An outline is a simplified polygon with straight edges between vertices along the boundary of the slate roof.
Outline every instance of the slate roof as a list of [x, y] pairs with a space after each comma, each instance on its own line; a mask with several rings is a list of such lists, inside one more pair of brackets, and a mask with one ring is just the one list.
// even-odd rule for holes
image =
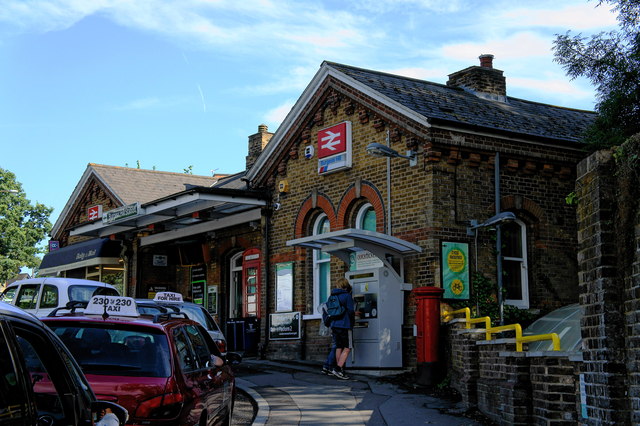
[[89, 179], [94, 176], [104, 184], [123, 205], [132, 204], [136, 202], [143, 204], [198, 186], [211, 187], [227, 175], [205, 176], [193, 175], [189, 174], [104, 165], [89, 163], [73, 192], [52, 228], [51, 235], [57, 236], [72, 207], [84, 189]]
[[325, 61], [325, 65], [357, 81], [427, 118], [432, 123], [450, 124], [475, 127], [570, 142], [579, 142], [581, 133], [595, 120], [595, 112], [565, 108], [508, 97], [503, 101], [486, 99], [464, 89], [426, 81]]
[[94, 170], [101, 180], [122, 200], [125, 205], [137, 202], [144, 203], [159, 199], [171, 194], [181, 192], [194, 186], [210, 187], [219, 181], [220, 175], [211, 177], [180, 173], [102, 165], [90, 163], [88, 167]]

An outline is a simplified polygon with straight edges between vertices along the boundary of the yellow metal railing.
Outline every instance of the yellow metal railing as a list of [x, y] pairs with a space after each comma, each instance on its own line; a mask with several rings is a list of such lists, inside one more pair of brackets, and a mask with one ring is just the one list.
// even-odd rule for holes
[[465, 328], [470, 329], [472, 324], [484, 323], [486, 336], [485, 338], [487, 341], [492, 340], [492, 334], [501, 333], [507, 331], [515, 331], [516, 351], [520, 353], [523, 349], [523, 343], [538, 341], [552, 340], [554, 351], [560, 351], [560, 339], [557, 333], [552, 333], [546, 334], [522, 336], [522, 328], [520, 324], [514, 324], [492, 327], [490, 317], [471, 318], [471, 311], [469, 307], [464, 308], [452, 311], [446, 311], [441, 314], [445, 322], [451, 321], [455, 315], [464, 314]]

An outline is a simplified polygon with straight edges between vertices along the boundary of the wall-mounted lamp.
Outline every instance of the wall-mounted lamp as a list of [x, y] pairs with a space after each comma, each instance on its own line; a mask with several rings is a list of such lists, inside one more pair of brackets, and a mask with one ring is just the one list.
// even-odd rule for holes
[[471, 220], [470, 225], [467, 229], [467, 235], [471, 236], [474, 235], [474, 231], [480, 228], [496, 225], [501, 223], [508, 222], [516, 220], [515, 214], [511, 212], [501, 212], [481, 223], [476, 220]]
[[403, 155], [391, 148], [382, 144], [378, 143], [370, 143], [366, 148], [366, 152], [371, 155], [380, 157], [397, 158], [395, 157], [409, 159], [410, 166], [412, 167], [417, 165], [417, 153], [411, 150], [406, 152], [406, 155]]

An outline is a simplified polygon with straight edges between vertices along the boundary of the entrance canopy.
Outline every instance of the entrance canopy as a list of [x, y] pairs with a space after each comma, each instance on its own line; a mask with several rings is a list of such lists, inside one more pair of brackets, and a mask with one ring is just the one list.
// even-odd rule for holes
[[286, 246], [296, 246], [317, 249], [332, 254], [349, 263], [351, 254], [365, 250], [371, 252], [382, 261], [385, 262], [388, 255], [396, 256], [403, 258], [408, 255], [423, 252], [420, 247], [404, 240], [385, 234], [372, 231], [350, 228], [301, 238], [292, 240], [286, 242]]
[[40, 266], [39, 275], [49, 275], [68, 270], [84, 267], [105, 264], [118, 264], [120, 258], [121, 244], [119, 241], [112, 241], [108, 239], [96, 239], [64, 247], [48, 253], [44, 256]]
[[99, 237], [103, 237], [144, 228], [150, 225], [162, 223], [166, 231], [171, 231], [195, 225], [229, 218], [266, 205], [267, 203], [265, 194], [259, 191], [224, 188], [216, 188], [196, 187], [146, 204], [125, 206], [117, 210], [128, 208], [128, 211], [119, 212], [121, 217], [107, 219], [106, 215], [113, 212], [106, 212], [102, 220], [80, 226], [70, 231], [70, 235], [81, 235]]

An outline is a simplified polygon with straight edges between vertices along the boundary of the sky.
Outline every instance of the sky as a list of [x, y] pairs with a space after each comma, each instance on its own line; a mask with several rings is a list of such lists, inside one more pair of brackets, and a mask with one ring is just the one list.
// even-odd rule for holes
[[479, 63], [479, 54], [495, 54], [494, 67], [504, 71], [509, 96], [566, 107], [593, 110], [596, 102], [594, 88], [584, 79], [570, 80], [553, 58], [552, 45], [556, 34], [571, 33], [589, 35], [616, 28], [615, 15], [596, 1], [580, 0], [281, 0], [0, 0], [0, 168], [14, 172], [29, 200], [55, 208], [50, 220], [55, 222], [89, 163], [159, 170], [182, 173], [189, 168], [194, 174], [233, 173], [244, 170], [248, 136], [255, 133], [263, 122], [274, 132], [325, 60], [446, 84], [448, 74]]

